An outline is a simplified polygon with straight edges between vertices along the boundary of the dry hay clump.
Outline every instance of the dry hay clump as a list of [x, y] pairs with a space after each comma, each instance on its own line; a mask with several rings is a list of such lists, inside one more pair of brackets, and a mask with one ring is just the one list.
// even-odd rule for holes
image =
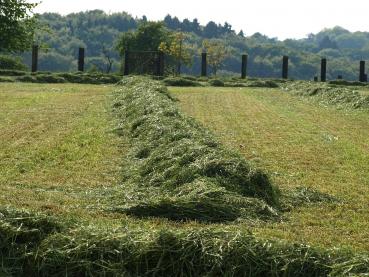
[[369, 96], [365, 96], [361, 95], [359, 91], [348, 87], [339, 86], [332, 84], [320, 83], [312, 82], [300, 81], [298, 82], [288, 83], [284, 88], [284, 90], [300, 96], [306, 97], [310, 97], [315, 100], [324, 105], [333, 105], [344, 108], [355, 109], [369, 109]]
[[124, 180], [122, 187], [122, 193], [118, 193], [117, 201], [118, 205], [117, 209], [132, 215], [162, 217], [175, 220], [195, 220], [211, 222], [232, 221], [238, 219], [261, 219], [276, 218], [279, 204], [277, 188], [273, 187], [266, 175], [250, 166], [248, 162], [238, 154], [232, 152], [224, 148], [215, 140], [213, 135], [193, 120], [179, 112], [174, 100], [168, 93], [166, 87], [162, 83], [145, 78], [129, 77], [122, 81], [121, 87], [117, 89], [114, 95], [114, 109], [119, 121], [119, 130], [126, 136], [130, 138], [131, 150], [125, 163]]

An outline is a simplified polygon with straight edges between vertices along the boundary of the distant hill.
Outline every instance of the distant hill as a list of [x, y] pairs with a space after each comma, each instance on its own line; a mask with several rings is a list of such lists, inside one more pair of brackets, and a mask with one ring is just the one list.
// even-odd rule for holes
[[[249, 56], [248, 75], [260, 77], [280, 77], [282, 56], [287, 54], [290, 58], [290, 77], [298, 79], [312, 79], [314, 75], [318, 75], [320, 66], [320, 59], [325, 56], [328, 60], [328, 78], [333, 79], [342, 74], [345, 79], [356, 80], [358, 76], [359, 59], [369, 59], [369, 32], [358, 32], [352, 33], [340, 27], [325, 29], [316, 34], [310, 34], [307, 38], [298, 40], [292, 39], [281, 41], [271, 38], [259, 33], [247, 34], [247, 30], [236, 33], [229, 23], [219, 24], [211, 21], [204, 26], [200, 25], [197, 19], [186, 19], [182, 21], [169, 15], [162, 20], [169, 29], [182, 31], [190, 34], [189, 42], [200, 50], [202, 39], [219, 39], [224, 41], [231, 51], [232, 55], [225, 62], [220, 74], [238, 74], [240, 70], [240, 56], [246, 52]], [[120, 57], [114, 48], [115, 42], [120, 33], [137, 28], [140, 22], [148, 20], [145, 16], [141, 18], [134, 18], [126, 12], [107, 14], [99, 10], [92, 11], [76, 13], [63, 16], [53, 13], [43, 13], [39, 17], [42, 24], [49, 27], [49, 31], [38, 32], [37, 39], [45, 48], [40, 55], [40, 69], [50, 71], [74, 71], [77, 67], [76, 63], [78, 47], [86, 47], [86, 64], [88, 70], [105, 71], [106, 55], [114, 59], [113, 71], [120, 70]], [[185, 68], [186, 73], [199, 75], [199, 59], [195, 57], [192, 68]], [[30, 55], [24, 55], [25, 62], [29, 63]]]

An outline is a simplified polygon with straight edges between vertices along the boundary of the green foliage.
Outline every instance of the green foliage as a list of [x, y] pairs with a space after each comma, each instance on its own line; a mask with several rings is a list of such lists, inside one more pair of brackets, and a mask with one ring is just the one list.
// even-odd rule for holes
[[38, 5], [33, 3], [28, 3], [24, 0], [1, 0], [0, 4], [0, 31], [1, 35], [0, 46], [0, 52], [13, 52], [24, 51], [30, 48], [32, 44], [34, 32], [36, 27], [36, 22], [34, 17], [32, 17], [32, 11]]
[[207, 39], [202, 42], [202, 47], [201, 52], [205, 51], [207, 54], [208, 60], [208, 64], [211, 69], [213, 74], [217, 76], [217, 72], [223, 65], [224, 60], [230, 55], [230, 51], [229, 50], [226, 46], [223, 41], [219, 40], [207, 40]]
[[4, 55], [0, 55], [0, 70], [15, 70], [26, 71], [27, 69], [26, 65], [22, 63], [21, 59], [16, 57], [8, 56]]
[[117, 43], [117, 49], [122, 57], [126, 50], [143, 51], [158, 51], [159, 47], [162, 42], [168, 42], [170, 37], [169, 32], [162, 23], [158, 22], [142, 22], [138, 27], [136, 31], [132, 31], [128, 32], [122, 34]]
[[[185, 19], [181, 22], [178, 18], [168, 15], [164, 20], [164, 24], [169, 30], [163, 27], [166, 32], [181, 30], [186, 37], [186, 45], [195, 52], [202, 48], [202, 40], [207, 39], [219, 39], [231, 53], [224, 60], [220, 75], [228, 72], [239, 74], [240, 70], [241, 55], [247, 53], [249, 57], [247, 74], [252, 77], [267, 78], [281, 78], [281, 57], [287, 54], [290, 58], [290, 65], [289, 76], [294, 79], [311, 80], [320, 72], [320, 60], [324, 55], [328, 60], [328, 79], [333, 80], [340, 74], [347, 80], [358, 80], [358, 60], [361, 58], [365, 60], [369, 59], [369, 33], [361, 32], [352, 33], [342, 28], [338, 27], [323, 30], [316, 34], [311, 34], [306, 38], [297, 40], [289, 39], [282, 41], [257, 33], [250, 36], [238, 36], [229, 23], [217, 24], [213, 22], [201, 26], [196, 19], [192, 20]], [[102, 11], [96, 10], [64, 16], [48, 13], [39, 16], [40, 24], [49, 26], [51, 32], [37, 31], [37, 40], [65, 58], [60, 64], [40, 65], [41, 70], [63, 71], [75, 69], [78, 47], [86, 47], [88, 60], [100, 59], [99, 64], [105, 71], [103, 51], [105, 46], [118, 45], [119, 51], [111, 51], [111, 58], [115, 65], [122, 63], [119, 54], [123, 53], [126, 46], [123, 41], [129, 42], [136, 41], [135, 32], [138, 25], [152, 24], [146, 20], [134, 18], [126, 13], [119, 13], [107, 14]], [[157, 50], [160, 43], [160, 30], [153, 28], [154, 44], [147, 35], [142, 34], [142, 43], [132, 45], [132, 50]], [[194, 55], [190, 66], [182, 66], [181, 73], [196, 75], [200, 74], [200, 57]], [[329, 38], [329, 45], [321, 45], [325, 37]], [[114, 66], [112, 71], [119, 71], [118, 66]], [[170, 45], [170, 40], [165, 40]]]

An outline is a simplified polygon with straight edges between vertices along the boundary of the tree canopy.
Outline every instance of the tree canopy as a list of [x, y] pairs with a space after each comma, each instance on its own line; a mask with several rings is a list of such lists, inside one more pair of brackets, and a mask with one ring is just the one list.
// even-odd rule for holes
[[[124, 41], [136, 40], [136, 44], [130, 44], [131, 50], [157, 50], [164, 37], [173, 32], [185, 34], [185, 44], [192, 49], [192, 65], [187, 67], [183, 61], [181, 71], [190, 74], [199, 74], [201, 67], [201, 59], [198, 54], [205, 39], [212, 40], [216, 39], [222, 41], [229, 53], [222, 63], [222, 67], [218, 70], [218, 74], [235, 74], [239, 75], [241, 66], [241, 54], [248, 54], [248, 75], [254, 77], [281, 77], [281, 57], [287, 54], [290, 58], [290, 64], [289, 77], [297, 79], [310, 79], [319, 74], [320, 59], [324, 57], [328, 59], [328, 79], [334, 79], [339, 75], [343, 75], [343, 79], [358, 80], [359, 59], [369, 60], [369, 32], [351, 32], [341, 27], [325, 29], [318, 33], [309, 35], [302, 39], [287, 39], [283, 41], [259, 33], [253, 34], [248, 34], [246, 29], [239, 33], [235, 31], [229, 23], [220, 24], [213, 22], [201, 26], [197, 19], [180, 19], [169, 15], [153, 27], [146, 17], [135, 18], [125, 12], [108, 14], [98, 10], [85, 12], [75, 13], [64, 16], [53, 13], [47, 13], [37, 16], [41, 26], [47, 25], [52, 32], [43, 32], [38, 29], [36, 33], [39, 42], [50, 47], [47, 53], [41, 52], [39, 58], [39, 66], [40, 70], [54, 71], [75, 70], [78, 53], [78, 47], [86, 47], [86, 69], [96, 67], [106, 70], [107, 60], [104, 54], [104, 47], [109, 48], [117, 44], [121, 46], [119, 51], [112, 51], [108, 54], [114, 62], [111, 71], [117, 71], [122, 60], [120, 56], [125, 46]], [[172, 57], [178, 56], [179, 39], [172, 47]], [[146, 44], [148, 38], [151, 31], [160, 31], [154, 37], [154, 41]], [[140, 35], [136, 37], [133, 32], [138, 29], [141, 25]], [[59, 63], [50, 63], [45, 58], [59, 60]], [[25, 60], [29, 63], [30, 55], [26, 53]], [[170, 40], [166, 45], [171, 48]]]
[[0, 0], [0, 32], [1, 36], [0, 43], [0, 52], [21, 52], [26, 50], [30, 48], [32, 44], [33, 38], [34, 33], [36, 25], [35, 17], [33, 15], [33, 9], [38, 5], [33, 3], [28, 3], [24, 0]]

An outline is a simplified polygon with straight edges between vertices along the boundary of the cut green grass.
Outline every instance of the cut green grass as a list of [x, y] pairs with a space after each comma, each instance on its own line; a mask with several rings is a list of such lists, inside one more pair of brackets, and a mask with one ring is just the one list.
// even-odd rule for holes
[[269, 172], [273, 182], [284, 191], [303, 186], [321, 191], [337, 197], [344, 202], [338, 205], [325, 204], [305, 206], [292, 210], [287, 220], [281, 223], [267, 224], [252, 230], [261, 236], [278, 238], [328, 247], [345, 247], [369, 251], [369, 157], [368, 146], [369, 130], [368, 111], [338, 110], [334, 107], [325, 107], [304, 101], [278, 89], [212, 88], [170, 88], [173, 95], [179, 98], [182, 110], [196, 119], [212, 130], [225, 145], [239, 151], [261, 169]]
[[[2, 191], [0, 202], [0, 275], [12, 276], [241, 276], [339, 276], [369, 272], [369, 261], [367, 255], [358, 255], [349, 251], [324, 249], [272, 239], [258, 238], [251, 233], [272, 225], [263, 221], [242, 223], [204, 224], [194, 221], [179, 221], [185, 218], [202, 220], [194, 212], [193, 203], [201, 204], [194, 208], [228, 217], [240, 204], [252, 207], [252, 203], [241, 202], [245, 197], [233, 198], [237, 194], [247, 194], [241, 186], [247, 178], [247, 172], [255, 174], [239, 155], [225, 149], [201, 125], [180, 114], [161, 84], [143, 79], [130, 89], [120, 88], [121, 97], [114, 100], [126, 100], [124, 94], [137, 96], [136, 103], [124, 103], [128, 111], [120, 111], [115, 121], [110, 113], [112, 87], [64, 85], [0, 84], [0, 99], [4, 104], [0, 112], [2, 133], [1, 155], [3, 159], [0, 165], [2, 177], [0, 184]], [[146, 197], [155, 201], [155, 184], [164, 186], [173, 195], [154, 205], [135, 205], [137, 209], [154, 208], [158, 218], [139, 219], [115, 212], [117, 200], [122, 205], [126, 200], [144, 203]], [[196, 153], [201, 156], [204, 152], [184, 151], [195, 145], [207, 150], [220, 162], [215, 163], [205, 159], [194, 175], [209, 174], [188, 185], [181, 182], [194, 172], [187, 172], [183, 162], [189, 154]], [[335, 203], [335, 198], [303, 188], [291, 192], [292, 207], [308, 202]], [[167, 140], [174, 145], [182, 138], [191, 142], [184, 149], [180, 143], [171, 149]], [[132, 123], [132, 117], [150, 112], [152, 116]], [[268, 189], [265, 195], [253, 195], [255, 199], [268, 199]], [[196, 195], [205, 196], [209, 202], [200, 202]], [[142, 170], [141, 184], [137, 178], [137, 168]], [[259, 185], [269, 188], [270, 183], [263, 179]], [[141, 194], [140, 189], [151, 189], [152, 194]], [[177, 218], [163, 217], [163, 213], [179, 216]], [[145, 164], [149, 156], [157, 158]], [[155, 87], [160, 89], [161, 96], [154, 91]], [[186, 178], [174, 178], [179, 171], [181, 176]], [[120, 105], [115, 101], [115, 113]], [[110, 131], [119, 124], [116, 133]], [[140, 98], [135, 92], [143, 92]], [[136, 210], [131, 214], [143, 213]], [[195, 214], [195, 218], [187, 217]]]
[[8, 206], [55, 213], [74, 213], [82, 217], [97, 206], [95, 192], [117, 183], [119, 178], [120, 164], [120, 151], [124, 151], [120, 141], [111, 131], [114, 124], [111, 119], [109, 102], [106, 95], [113, 90], [113, 86], [75, 85], [63, 84], [44, 85], [12, 83], [8, 84], [2, 83], [0, 87], [0, 100], [2, 107], [0, 111], [0, 181], [1, 187], [0, 206]]

